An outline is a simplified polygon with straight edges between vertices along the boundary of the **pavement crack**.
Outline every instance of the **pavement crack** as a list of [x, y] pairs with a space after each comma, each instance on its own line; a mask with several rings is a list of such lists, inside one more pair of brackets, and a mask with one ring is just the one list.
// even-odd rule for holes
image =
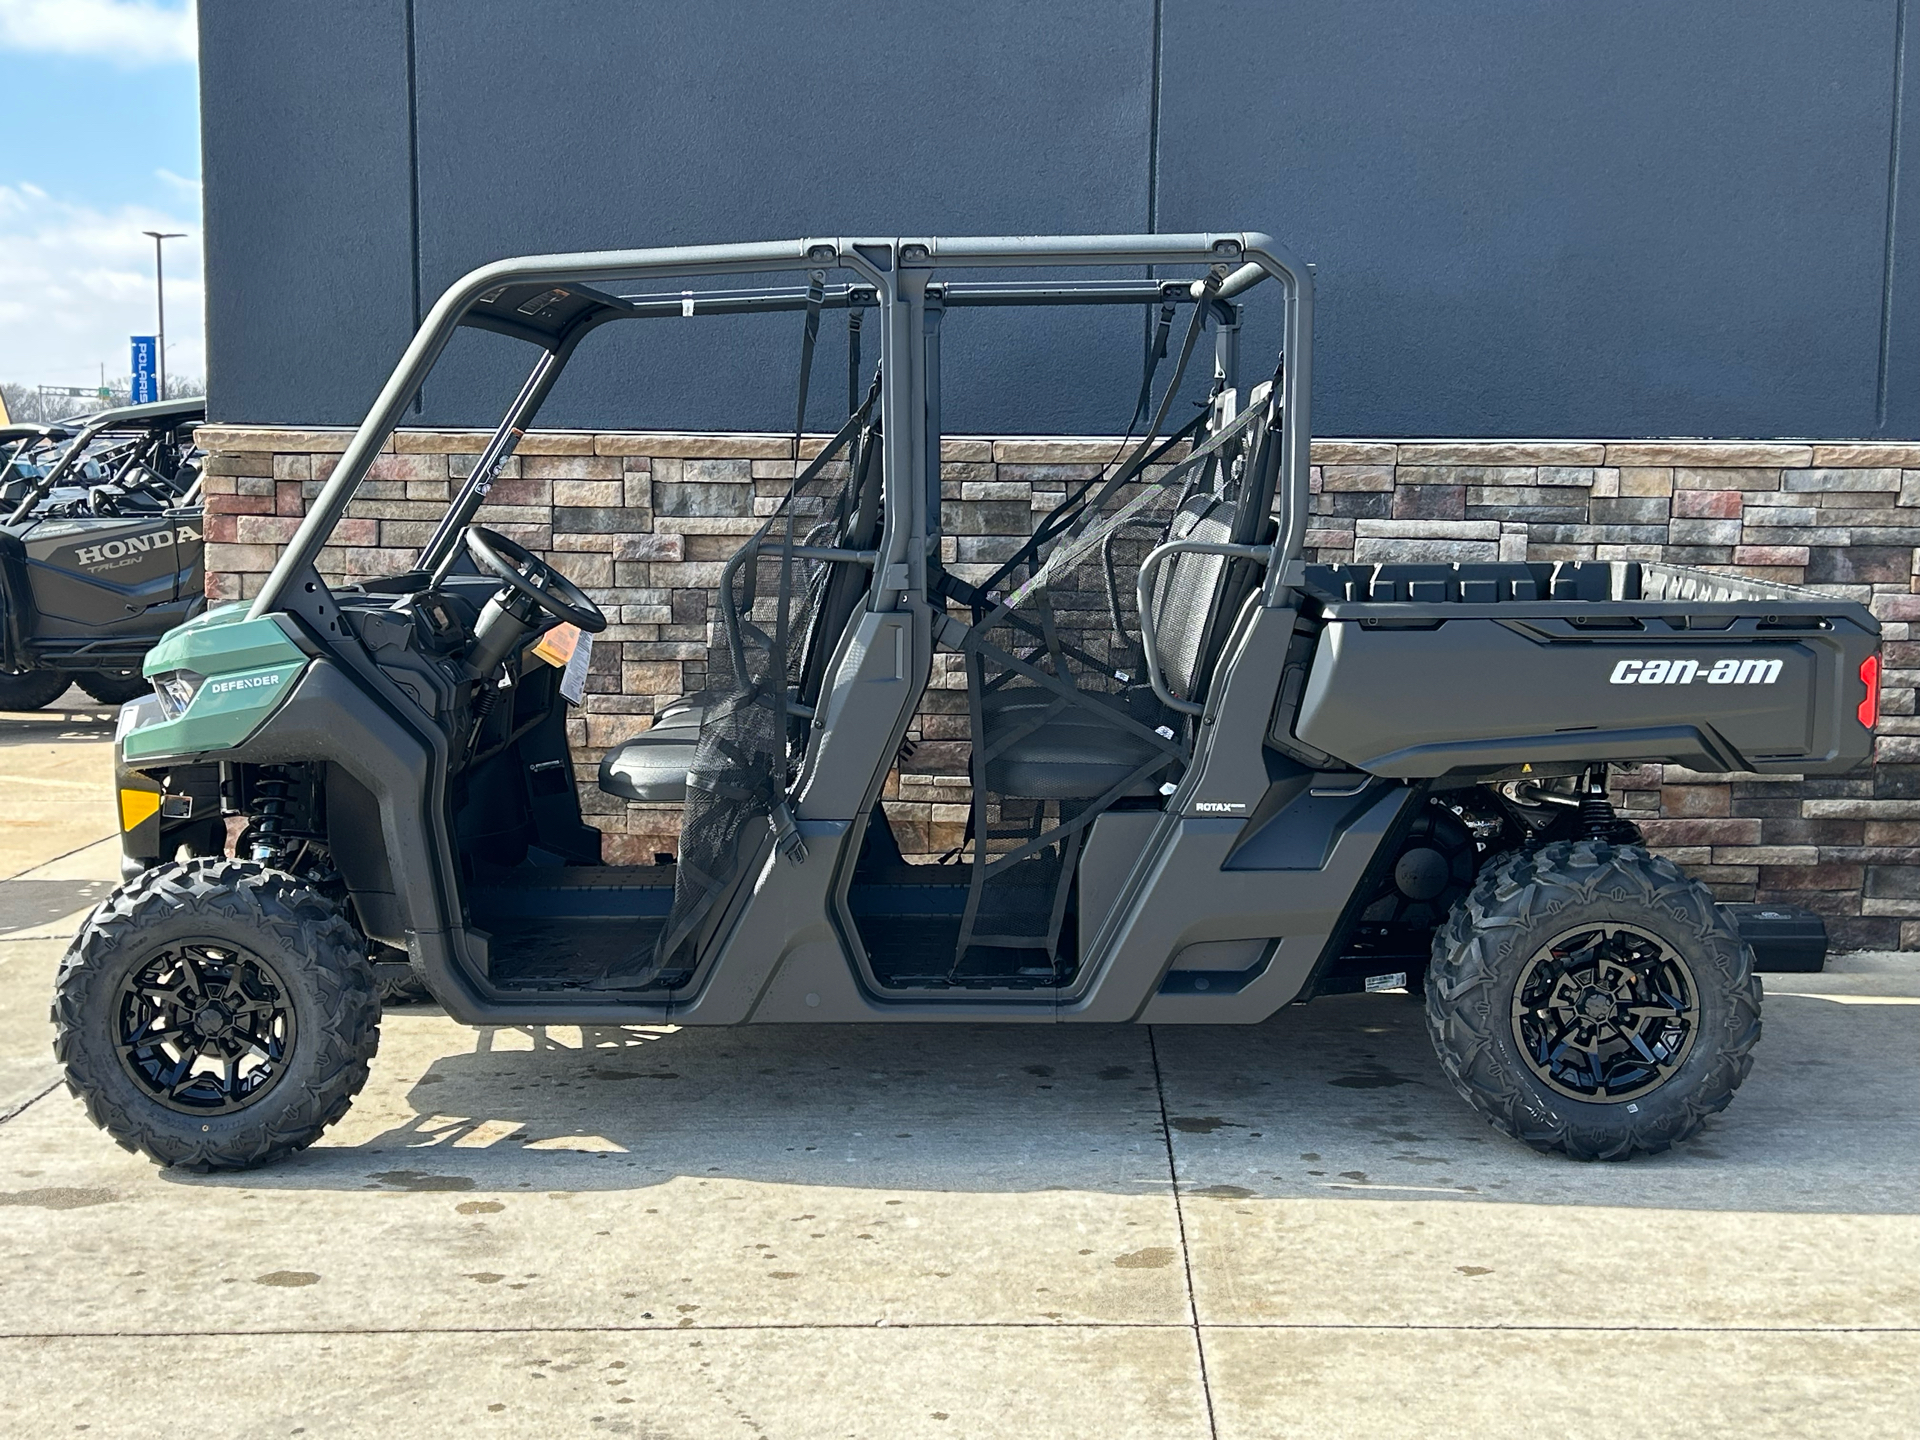
[[[110, 833], [87, 842], [61, 854], [39, 861], [16, 874], [0, 878], [7, 882], [28, 876], [34, 871], [56, 863], [99, 845], [116, 837]], [[12, 779], [22, 777], [10, 776], [3, 778]]]
[[[1920, 1325], [1622, 1325], [1546, 1323], [1348, 1322], [1229, 1321], [1208, 1323], [1202, 1329], [1312, 1333], [1511, 1333], [1580, 1335], [1611, 1334], [1702, 1335], [1733, 1334], [1795, 1336], [1841, 1334], [1920, 1335]], [[210, 1328], [196, 1333], [270, 1338], [437, 1335], [545, 1335], [657, 1333], [678, 1336], [705, 1332], [872, 1331], [871, 1320], [805, 1322], [714, 1322], [684, 1326], [677, 1323], [561, 1325], [322, 1327], [245, 1330]], [[1007, 1319], [968, 1321], [889, 1321], [887, 1330], [962, 1331], [1023, 1330], [1094, 1331], [1129, 1330], [1194, 1332], [1192, 1323], [1173, 1321], [1031, 1321]], [[64, 1340], [178, 1339], [179, 1329], [111, 1330], [0, 1331], [0, 1342]]]
[[60, 1086], [61, 1080], [57, 1078], [41, 1090], [0, 1113], [0, 1124], [5, 1124], [18, 1116], [40, 1100], [45, 1098]]
[[1163, 1079], [1154, 1027], [1147, 1026], [1147, 1035], [1169, 1172], [1169, 1181], [1174, 1205], [1190, 1327], [1196, 1350], [1200, 1378], [1211, 1440], [1219, 1440], [1208, 1371], [1204, 1337], [1199, 1319], [1191, 1255], [1186, 1230], [1181, 1192], [1173, 1141], [1173, 1129], [1169, 1119]]

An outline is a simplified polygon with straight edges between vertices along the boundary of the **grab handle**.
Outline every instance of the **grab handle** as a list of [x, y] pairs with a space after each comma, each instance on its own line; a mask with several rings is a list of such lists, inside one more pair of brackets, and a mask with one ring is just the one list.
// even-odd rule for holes
[[1175, 698], [1167, 688], [1161, 674], [1151, 606], [1151, 580], [1159, 565], [1176, 553], [1206, 554], [1257, 560], [1264, 568], [1272, 563], [1273, 547], [1263, 545], [1251, 545], [1176, 539], [1162, 544], [1149, 553], [1141, 563], [1137, 591], [1143, 658], [1148, 678], [1156, 696], [1168, 707], [1182, 713], [1197, 715], [1203, 712], [1203, 705]]

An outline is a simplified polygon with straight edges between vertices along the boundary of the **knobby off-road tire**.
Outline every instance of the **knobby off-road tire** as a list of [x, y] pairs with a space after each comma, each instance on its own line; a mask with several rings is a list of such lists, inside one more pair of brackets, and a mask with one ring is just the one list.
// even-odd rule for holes
[[102, 704], [116, 706], [152, 693], [152, 687], [139, 670], [121, 672], [107, 671], [84, 671], [76, 677], [76, 682], [85, 693]]
[[[62, 960], [53, 1007], [56, 1057], [92, 1119], [122, 1145], [166, 1165], [206, 1172], [264, 1165], [307, 1146], [344, 1113], [365, 1083], [378, 1042], [379, 1007], [364, 944], [337, 905], [293, 876], [251, 862], [212, 858], [156, 866], [124, 885], [94, 911]], [[198, 1052], [199, 1079], [186, 1067], [177, 1079], [168, 1058]], [[243, 1051], [239, 1066], [222, 1067], [220, 1055]]]
[[0, 672], [0, 711], [29, 711], [43, 708], [65, 692], [74, 677], [65, 673], [51, 670], [29, 670], [15, 673]]
[[[1499, 1129], [1539, 1150], [1591, 1160], [1657, 1153], [1691, 1136], [1726, 1105], [1747, 1075], [1761, 1028], [1761, 990], [1750, 953], [1707, 889], [1670, 862], [1639, 847], [1578, 840], [1513, 854], [1486, 871], [1435, 934], [1426, 984], [1428, 1030], [1443, 1068], [1461, 1095]], [[1617, 1042], [1614, 1068], [1580, 1060], [1577, 1045], [1603, 1032], [1584, 1017], [1607, 1012], [1610, 1003], [1625, 1027], [1643, 1026], [1661, 1063], [1647, 1065]], [[1624, 998], [1611, 1002], [1579, 956], [1625, 956], [1602, 977]], [[1530, 1055], [1523, 1035], [1568, 1034], [1566, 1049], [1541, 1045]], [[1618, 1094], [1593, 1081], [1620, 1078]], [[1665, 1017], [1668, 1008], [1687, 1013], [1686, 1023]], [[1555, 970], [1566, 978], [1557, 989], [1547, 984]], [[1557, 1066], [1538, 1058], [1557, 1049]], [[1531, 1004], [1551, 991], [1553, 1004]]]
[[402, 951], [384, 950], [373, 966], [377, 996], [383, 1008], [431, 1003], [433, 997], [427, 987], [413, 972]]

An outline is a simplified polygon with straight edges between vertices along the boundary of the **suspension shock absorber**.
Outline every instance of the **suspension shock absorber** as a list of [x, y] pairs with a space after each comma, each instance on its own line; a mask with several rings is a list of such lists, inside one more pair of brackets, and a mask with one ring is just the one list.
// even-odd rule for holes
[[251, 858], [258, 863], [276, 866], [284, 861], [287, 848], [284, 827], [293, 785], [284, 770], [275, 767], [261, 771], [252, 788], [251, 827], [252, 831]]
[[1582, 838], [1607, 840], [1617, 843], [1630, 843], [1640, 839], [1637, 827], [1618, 819], [1610, 800], [1607, 783], [1608, 765], [1600, 764], [1588, 768], [1583, 774], [1577, 821]]

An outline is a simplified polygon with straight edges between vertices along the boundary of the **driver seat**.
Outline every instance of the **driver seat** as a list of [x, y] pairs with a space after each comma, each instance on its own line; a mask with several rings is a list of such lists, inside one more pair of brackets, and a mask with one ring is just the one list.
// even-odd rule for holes
[[713, 696], [709, 691], [669, 701], [656, 714], [651, 728], [607, 751], [597, 771], [600, 791], [627, 800], [661, 803], [683, 803], [686, 798], [686, 776], [694, 761], [702, 720]]

